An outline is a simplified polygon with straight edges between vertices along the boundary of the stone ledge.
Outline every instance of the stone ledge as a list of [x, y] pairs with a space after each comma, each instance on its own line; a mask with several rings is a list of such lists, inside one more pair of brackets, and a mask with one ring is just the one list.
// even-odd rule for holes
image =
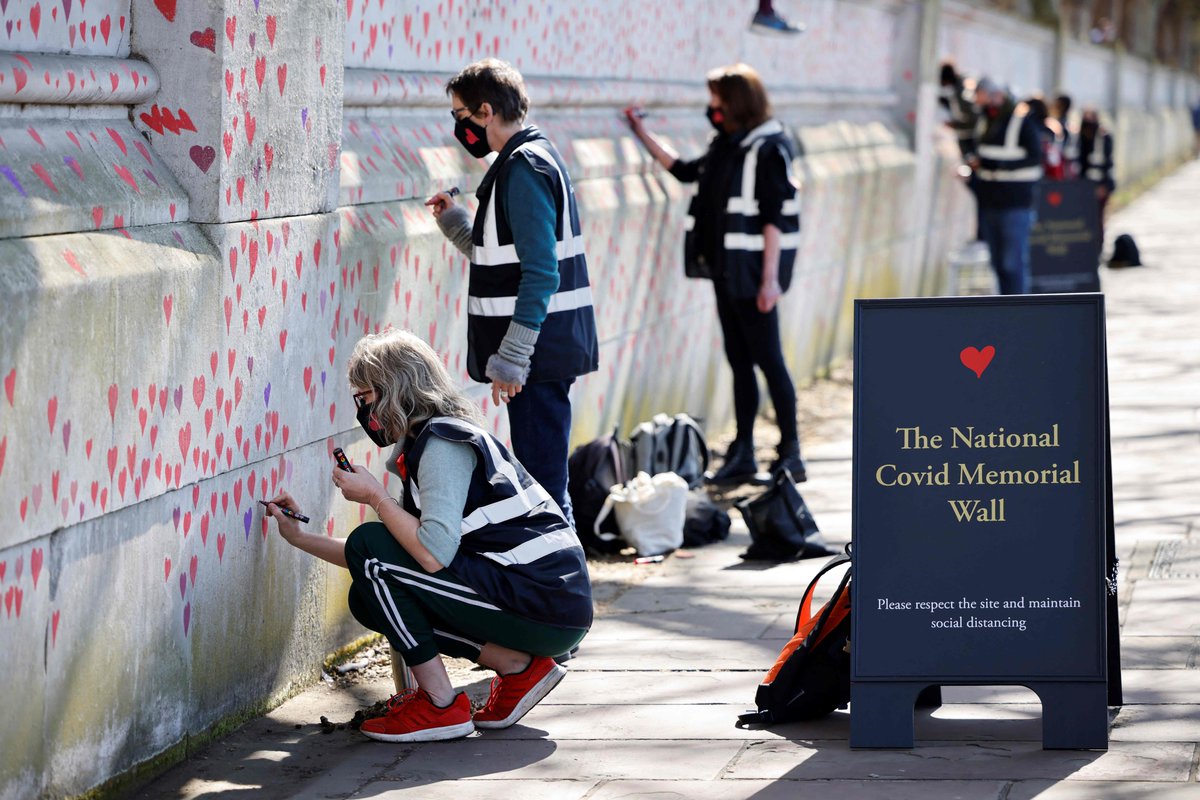
[[58, 119], [0, 119], [0, 141], [4, 146], [0, 161], [0, 239], [167, 224], [188, 219], [190, 200], [159, 156], [125, 119]]
[[[550, 79], [532, 76], [525, 80], [534, 107], [579, 106], [624, 107], [631, 104], [661, 107], [701, 106], [706, 100], [703, 81], [647, 81], [616, 79], [612, 80], [579, 78]], [[448, 109], [445, 86], [452, 73], [432, 72], [413, 72], [360, 68], [346, 68], [344, 83], [344, 106], [366, 108], [430, 107]], [[804, 89], [793, 87], [778, 87], [771, 90], [773, 103], [778, 106], [806, 106], [822, 108], [858, 107], [893, 108], [899, 103], [896, 93], [888, 90], [870, 91], [850, 88]]]
[[131, 105], [143, 102], [155, 96], [159, 89], [159, 75], [152, 66], [140, 60], [118, 58], [2, 53], [0, 57], [0, 102], [35, 104], [94, 104]]

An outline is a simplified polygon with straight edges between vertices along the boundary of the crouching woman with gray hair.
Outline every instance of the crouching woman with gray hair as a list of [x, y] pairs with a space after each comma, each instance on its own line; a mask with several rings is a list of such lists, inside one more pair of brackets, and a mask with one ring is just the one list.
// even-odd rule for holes
[[[591, 589], [584, 552], [559, 506], [497, 439], [482, 428], [475, 408], [457, 389], [433, 348], [410, 332], [390, 331], [360, 339], [348, 364], [358, 420], [374, 443], [382, 447], [398, 443], [386, 466], [403, 481], [403, 498], [394, 500], [367, 469], [354, 465], [352, 473], [333, 467], [332, 478], [347, 500], [370, 505], [380, 520], [358, 526], [344, 541], [306, 533], [279, 508], [299, 509], [285, 491], [267, 507], [286, 542], [351, 572], [350, 611], [365, 627], [383, 633], [409, 666], [419, 687], [391, 697], [385, 716], [363, 722], [362, 733], [382, 741], [428, 741], [464, 737], [477, 728], [505, 728], [515, 723], [555, 687], [567, 671], [552, 658], [577, 646], [592, 623]], [[469, 699], [452, 686], [440, 656], [465, 657], [497, 672], [487, 704], [472, 715]]]

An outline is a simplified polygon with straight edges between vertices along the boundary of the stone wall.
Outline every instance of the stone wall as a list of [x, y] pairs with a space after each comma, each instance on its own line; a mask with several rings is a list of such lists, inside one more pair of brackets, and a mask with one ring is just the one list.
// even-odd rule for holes
[[[483, 54], [509, 58], [528, 75], [536, 122], [559, 144], [576, 182], [594, 285], [601, 340], [601, 369], [576, 383], [575, 440], [664, 411], [688, 410], [719, 432], [731, 418], [729, 383], [708, 285], [683, 279], [679, 261], [687, 190], [650, 163], [620, 122], [619, 109], [632, 101], [647, 105], [650, 125], [686, 154], [700, 153], [706, 141], [704, 70], [743, 57], [764, 71], [779, 115], [797, 134], [805, 232], [794, 285], [781, 304], [787, 353], [797, 379], [806, 382], [849, 353], [854, 297], [939, 293], [946, 284], [946, 254], [964, 239], [973, 213], [954, 172], [956, 152], [933, 118], [918, 59], [921, 6], [899, 0], [814, 0], [789, 4], [810, 28], [801, 39], [764, 39], [745, 32], [748, 10], [719, 0], [596, 0], [548, 5], [449, 0], [417, 10], [397, 0], [90, 0], [8, 1], [0, 15], [0, 420], [0, 660], [8, 689], [0, 748], [0, 798], [80, 794], [239, 715], [264, 707], [314, 677], [324, 654], [362, 633], [345, 611], [346, 575], [289, 548], [270, 533], [256, 501], [286, 485], [319, 530], [342, 537], [369, 513], [334, 496], [328, 475], [334, 445], [379, 472], [379, 456], [357, 429], [344, 377], [346, 357], [360, 335], [390, 325], [408, 327], [429, 338], [465, 385], [465, 260], [443, 242], [422, 201], [440, 187], [474, 188], [484, 170], [453, 141], [443, 86], [449, 72]], [[1127, 175], [1147, 170], [1191, 146], [1181, 129], [1183, 94], [1160, 89], [1148, 67], [1141, 107], [1127, 112], [1128, 138], [1156, 134], [1162, 148], [1129, 149]], [[1045, 49], [1045, 35], [947, 7], [947, 51], [1003, 58], [1004, 44]], [[471, 385], [496, 433], [506, 435], [505, 418]], [[1194, 91], [1194, 82], [1170, 74], [1166, 83]]]

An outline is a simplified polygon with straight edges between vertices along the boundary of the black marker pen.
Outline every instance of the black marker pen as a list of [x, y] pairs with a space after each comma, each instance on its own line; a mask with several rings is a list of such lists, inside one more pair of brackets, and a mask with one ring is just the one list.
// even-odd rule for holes
[[[284, 515], [294, 519], [302, 523], [308, 523], [310, 518], [297, 512], [293, 511], [285, 506], [280, 505], [276, 505]], [[265, 506], [270, 505], [269, 501], [258, 500], [259, 503]]]

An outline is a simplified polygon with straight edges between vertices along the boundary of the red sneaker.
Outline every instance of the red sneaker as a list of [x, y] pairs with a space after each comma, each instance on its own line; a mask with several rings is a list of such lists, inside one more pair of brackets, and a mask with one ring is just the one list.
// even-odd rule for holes
[[534, 657], [528, 667], [522, 672], [503, 676], [498, 675], [493, 679], [489, 698], [485, 706], [473, 714], [475, 726], [482, 729], [499, 729], [509, 727], [518, 721], [550, 692], [565, 676], [567, 670], [548, 657]]
[[469, 700], [465, 693], [459, 693], [452, 704], [445, 708], [436, 707], [423, 689], [407, 690], [395, 696], [388, 703], [389, 709], [384, 716], [364, 721], [360, 729], [363, 734], [377, 740], [391, 742], [420, 742], [446, 740], [467, 736], [474, 731]]

